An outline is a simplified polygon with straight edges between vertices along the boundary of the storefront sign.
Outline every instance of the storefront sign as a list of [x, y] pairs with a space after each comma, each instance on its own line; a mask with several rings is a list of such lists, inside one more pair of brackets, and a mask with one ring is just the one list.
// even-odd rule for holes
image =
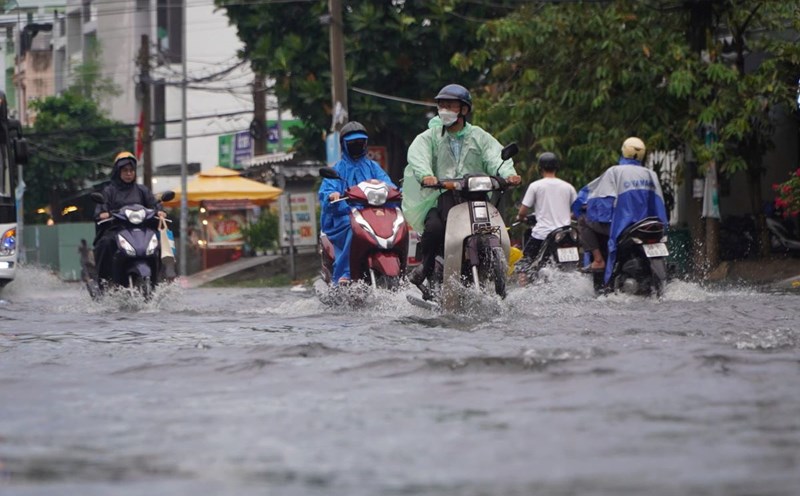
[[[280, 198], [280, 247], [299, 246], [317, 246], [317, 228], [316, 195], [312, 193], [284, 193]], [[294, 236], [290, 239], [289, 235]]]

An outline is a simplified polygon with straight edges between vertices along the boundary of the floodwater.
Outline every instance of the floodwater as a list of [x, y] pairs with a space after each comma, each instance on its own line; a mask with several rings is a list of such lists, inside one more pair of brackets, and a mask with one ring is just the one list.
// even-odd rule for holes
[[79, 285], [61, 283], [42, 270], [24, 269], [2, 294], [0, 305], [0, 494], [27, 495], [535, 495], [798, 495], [800, 484], [800, 295], [759, 292], [751, 288], [708, 288], [680, 281], [670, 283], [662, 301], [623, 296], [594, 297], [589, 282], [578, 274], [557, 274], [549, 284], [513, 289], [507, 299], [462, 315], [437, 314], [410, 305], [403, 294], [387, 295], [366, 310], [328, 310], [310, 293], [281, 288], [166, 288], [147, 304], [122, 293], [94, 303]]

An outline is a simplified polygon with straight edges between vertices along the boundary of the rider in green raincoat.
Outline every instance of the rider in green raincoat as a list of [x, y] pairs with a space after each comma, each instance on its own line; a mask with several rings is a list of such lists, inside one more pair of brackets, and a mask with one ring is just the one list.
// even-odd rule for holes
[[521, 180], [511, 160], [503, 162], [501, 158], [502, 145], [486, 131], [465, 121], [467, 114], [471, 111], [472, 101], [468, 89], [456, 84], [444, 86], [435, 99], [439, 108], [438, 116], [430, 120], [427, 130], [417, 136], [408, 149], [407, 164], [404, 173], [402, 206], [404, 215], [413, 229], [422, 233], [420, 244], [423, 256], [422, 264], [411, 274], [409, 280], [418, 286], [432, 273], [436, 255], [442, 255], [447, 214], [454, 203], [454, 195], [434, 188], [422, 188], [420, 184], [433, 185], [440, 179], [460, 178], [470, 173], [477, 173], [501, 176], [511, 184], [519, 184]]

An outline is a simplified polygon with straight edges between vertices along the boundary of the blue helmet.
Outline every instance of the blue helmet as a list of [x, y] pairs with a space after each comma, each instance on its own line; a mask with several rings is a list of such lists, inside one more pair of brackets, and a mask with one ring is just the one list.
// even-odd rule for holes
[[468, 112], [471, 111], [472, 105], [472, 99], [469, 90], [462, 86], [457, 84], [448, 84], [441, 89], [435, 98], [436, 101], [444, 99], [447, 100], [457, 100], [468, 106]]

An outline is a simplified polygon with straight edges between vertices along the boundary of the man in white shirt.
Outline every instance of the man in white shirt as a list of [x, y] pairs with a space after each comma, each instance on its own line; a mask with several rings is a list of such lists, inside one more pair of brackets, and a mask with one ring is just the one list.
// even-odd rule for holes
[[530, 184], [525, 194], [517, 216], [517, 220], [524, 221], [529, 210], [532, 209], [536, 217], [536, 223], [532, 229], [530, 239], [526, 243], [523, 250], [525, 257], [534, 259], [542, 244], [550, 232], [560, 227], [567, 226], [571, 224], [571, 206], [577, 196], [576, 190], [571, 184], [556, 177], [559, 161], [556, 155], [550, 152], [540, 154], [538, 165], [542, 178]]

